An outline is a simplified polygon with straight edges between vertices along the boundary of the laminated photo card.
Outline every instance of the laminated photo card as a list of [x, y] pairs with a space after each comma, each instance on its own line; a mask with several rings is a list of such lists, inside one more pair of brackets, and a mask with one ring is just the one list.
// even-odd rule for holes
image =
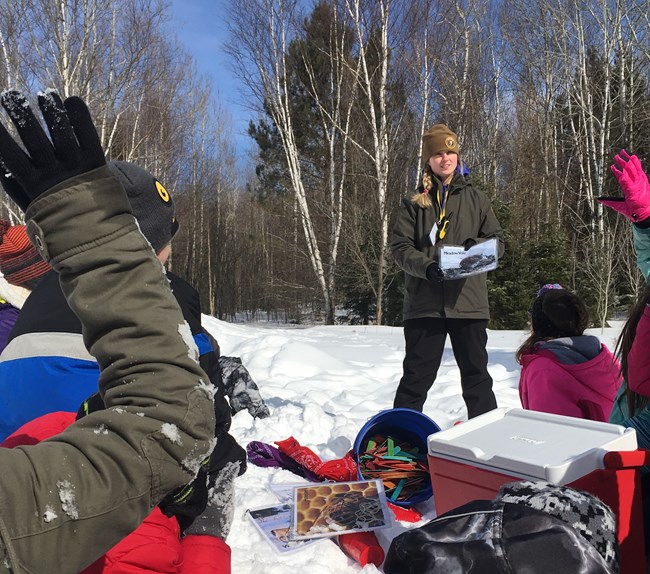
[[310, 486], [315, 484], [312, 482], [304, 482], [302, 483], [273, 483], [269, 485], [270, 490], [273, 492], [280, 502], [292, 504], [294, 499], [294, 489], [297, 487]]
[[460, 279], [474, 275], [487, 272], [496, 269], [498, 265], [497, 239], [490, 239], [477, 244], [466, 251], [463, 246], [443, 245], [440, 249], [439, 257], [440, 267], [444, 274], [444, 279]]
[[334, 536], [347, 533], [374, 530], [391, 526], [392, 522], [392, 513], [388, 510], [383, 484], [379, 479], [359, 481], [315, 484], [294, 488], [294, 497], [291, 539], [300, 540]]
[[279, 553], [284, 554], [300, 550], [316, 542], [321, 542], [317, 539], [293, 540], [289, 538], [290, 526], [292, 515], [292, 504], [279, 504], [274, 506], [247, 510], [247, 514], [253, 523], [271, 546]]

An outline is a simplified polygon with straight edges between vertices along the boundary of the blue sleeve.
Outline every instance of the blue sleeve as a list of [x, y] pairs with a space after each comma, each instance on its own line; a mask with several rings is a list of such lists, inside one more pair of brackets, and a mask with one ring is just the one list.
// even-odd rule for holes
[[202, 356], [208, 353], [214, 351], [211, 344], [207, 337], [204, 333], [200, 333], [193, 336], [194, 340], [197, 346], [199, 352], [199, 356]]
[[99, 367], [96, 362], [71, 357], [51, 356], [37, 356], [0, 361], [0, 442], [25, 423], [45, 414], [58, 411], [76, 412], [83, 401], [98, 390]]

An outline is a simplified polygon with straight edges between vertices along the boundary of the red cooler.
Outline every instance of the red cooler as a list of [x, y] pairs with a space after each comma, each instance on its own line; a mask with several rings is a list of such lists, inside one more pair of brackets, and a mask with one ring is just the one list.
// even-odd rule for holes
[[573, 487], [590, 492], [609, 505], [618, 517], [618, 536], [621, 552], [621, 574], [645, 574], [645, 556], [639, 467], [650, 463], [650, 451], [637, 450], [636, 431], [616, 425], [520, 409], [500, 408], [428, 437], [428, 460], [437, 515], [442, 514], [472, 500], [494, 498], [502, 484], [516, 480], [540, 480]]

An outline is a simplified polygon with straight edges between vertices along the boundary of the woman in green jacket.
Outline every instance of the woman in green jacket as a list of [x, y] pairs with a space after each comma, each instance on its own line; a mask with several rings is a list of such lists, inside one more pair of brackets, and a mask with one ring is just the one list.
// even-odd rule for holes
[[492, 390], [492, 379], [487, 370], [487, 324], [489, 317], [486, 274], [482, 273], [459, 279], [446, 279], [439, 265], [439, 252], [442, 245], [464, 246], [466, 250], [488, 239], [497, 239], [497, 256], [502, 256], [504, 248], [503, 233], [485, 193], [473, 187], [468, 178], [468, 171], [459, 160], [458, 137], [444, 124], [435, 124], [423, 135], [422, 156], [425, 162], [421, 185], [413, 195], [404, 199], [392, 232], [391, 249], [397, 264], [405, 271], [406, 277], [403, 313], [406, 348], [402, 377], [394, 399], [394, 408], [404, 407], [422, 411], [428, 391], [435, 381], [448, 334], [461, 375], [461, 383], [469, 419], [495, 408], [497, 403]]

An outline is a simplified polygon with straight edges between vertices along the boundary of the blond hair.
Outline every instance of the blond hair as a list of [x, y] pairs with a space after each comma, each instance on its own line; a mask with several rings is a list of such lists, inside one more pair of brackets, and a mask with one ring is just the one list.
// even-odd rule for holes
[[425, 164], [425, 165], [422, 177], [422, 191], [414, 194], [411, 199], [411, 202], [419, 206], [423, 209], [427, 209], [433, 205], [430, 195], [431, 190], [433, 189], [434, 181], [434, 175], [429, 164]]
[[[430, 195], [434, 187], [435, 181], [441, 181], [438, 177], [435, 176], [429, 163], [427, 162], [424, 167], [422, 178], [422, 190], [415, 193], [411, 198], [411, 202], [419, 206], [424, 210], [433, 205]], [[462, 173], [463, 164], [459, 154], [457, 154], [457, 169], [442, 183], [446, 185], [450, 184], [456, 173]]]

